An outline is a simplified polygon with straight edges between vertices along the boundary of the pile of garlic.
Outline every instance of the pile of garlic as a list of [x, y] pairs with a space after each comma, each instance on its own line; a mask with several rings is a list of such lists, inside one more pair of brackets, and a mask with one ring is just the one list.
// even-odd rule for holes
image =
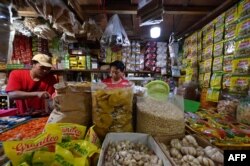
[[219, 150], [219, 149], [209, 146], [205, 147], [207, 148], [201, 148], [203, 147], [199, 146], [195, 138], [191, 135], [186, 135], [182, 140], [176, 139], [172, 139], [170, 142], [170, 146], [168, 147], [163, 144], [161, 144], [164, 148], [170, 155], [176, 164], [176, 165], [185, 166], [208, 166], [223, 165], [224, 160], [224, 156]]
[[132, 166], [153, 166], [151, 165], [157, 166], [161, 166], [163, 165], [163, 161], [156, 156], [153, 151], [143, 144], [139, 143], [135, 143], [128, 141], [121, 141], [119, 142], [111, 143], [109, 144], [105, 154], [105, 159], [104, 166], [127, 166], [125, 165]]

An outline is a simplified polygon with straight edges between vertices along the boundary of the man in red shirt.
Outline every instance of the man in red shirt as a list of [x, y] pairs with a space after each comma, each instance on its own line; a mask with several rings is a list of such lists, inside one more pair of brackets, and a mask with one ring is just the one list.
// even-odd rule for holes
[[32, 59], [32, 66], [31, 70], [15, 70], [10, 73], [6, 90], [10, 98], [15, 100], [18, 110], [18, 114], [22, 114], [28, 111], [39, 110], [45, 110], [45, 99], [50, 98], [55, 91], [53, 85], [58, 82], [55, 76], [49, 73], [52, 67], [51, 61], [51, 57], [47, 55], [43, 54], [36, 54]]
[[110, 71], [111, 77], [103, 80], [102, 82], [108, 85], [109, 87], [109, 85], [113, 86], [115, 85], [119, 86], [128, 85], [129, 81], [125, 79], [124, 80], [124, 76], [125, 64], [124, 66], [123, 62], [116, 60], [118, 61], [115, 61], [111, 63], [110, 64]]

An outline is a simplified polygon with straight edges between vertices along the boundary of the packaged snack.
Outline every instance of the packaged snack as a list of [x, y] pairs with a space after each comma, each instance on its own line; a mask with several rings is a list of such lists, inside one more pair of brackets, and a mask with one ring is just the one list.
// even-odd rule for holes
[[222, 75], [224, 74], [220, 73], [214, 73], [211, 78], [210, 84], [211, 88], [215, 89], [219, 89], [217, 90], [221, 89], [221, 87]]
[[246, 38], [246, 39], [241, 40], [237, 42], [236, 43], [236, 50], [235, 55], [236, 59], [238, 57], [245, 57], [250, 55], [250, 38]]
[[60, 127], [60, 128], [62, 131], [63, 136], [62, 137], [62, 141], [67, 142], [65, 141], [77, 140], [84, 139], [84, 138], [86, 131], [86, 126], [84, 126], [76, 124], [70, 123], [50, 123], [52, 124], [47, 124], [46, 126], [46, 130], [48, 130], [50, 128], [55, 126]]
[[222, 100], [221, 100], [218, 102], [217, 109], [219, 113], [225, 116], [225, 115], [230, 117], [234, 117], [232, 118], [236, 119], [236, 113], [237, 107], [239, 103], [240, 102], [236, 99], [230, 98]]
[[230, 80], [230, 92], [239, 93], [246, 94], [249, 88], [249, 81], [250, 77], [248, 76], [232, 76]]
[[211, 74], [212, 73], [205, 73], [204, 77], [203, 86], [204, 87], [209, 87], [210, 80]]
[[90, 142], [94, 144], [98, 147], [101, 147], [101, 143], [95, 131], [94, 132], [94, 127], [96, 126], [91, 126], [88, 131], [85, 137], [85, 140]]
[[202, 87], [203, 86], [204, 74], [199, 74], [199, 86]]
[[249, 33], [250, 35], [250, 18], [247, 19], [242, 21], [243, 22], [238, 23], [237, 28], [237, 38], [246, 38], [250, 36]]
[[[3, 145], [6, 156], [11, 160], [13, 166], [16, 166], [24, 162], [26, 162], [29, 166], [30, 164], [39, 162], [39, 160], [41, 161], [48, 162], [43, 166], [50, 165], [51, 160], [50, 159], [54, 157], [53, 153], [48, 153], [51, 152], [55, 152], [55, 149], [56, 143], [60, 143], [62, 140], [62, 132], [60, 128], [56, 126], [53, 127], [51, 127], [43, 133], [41, 134], [35, 138], [26, 140], [18, 141], [9, 141], [3, 142]], [[34, 152], [38, 153], [34, 156], [33, 154]], [[39, 151], [44, 151], [42, 152], [37, 152]], [[40, 154], [41, 156], [38, 155]]]
[[212, 20], [211, 22], [204, 26], [202, 29], [203, 36], [204, 36], [213, 31], [214, 29], [214, 23]]
[[219, 100], [220, 95], [220, 91], [215, 89], [210, 88], [209, 90], [208, 88], [207, 95], [207, 101], [216, 102], [220, 101]]
[[228, 25], [236, 21], [237, 21], [237, 4], [235, 5], [225, 12], [225, 24]]
[[216, 103], [215, 102], [211, 102], [207, 101], [207, 93], [208, 89], [207, 88], [203, 88], [202, 87], [200, 100], [201, 104], [201, 108], [207, 109], [212, 108], [216, 108]]
[[223, 63], [223, 71], [226, 72], [232, 72], [233, 64], [232, 63], [233, 59], [233, 55], [227, 55], [229, 56], [224, 56]]
[[250, 16], [250, 1], [248, 0], [242, 0], [238, 5], [238, 15], [240, 20], [242, 20], [246, 18], [249, 18]]
[[212, 64], [212, 58], [207, 60], [206, 60], [204, 65], [204, 69], [206, 73], [209, 72], [211, 72]]
[[200, 62], [199, 65], [199, 72], [201, 73], [205, 73], [205, 62]]
[[235, 50], [236, 44], [234, 40], [231, 40], [224, 42], [224, 55], [231, 55], [235, 53]]
[[219, 56], [221, 57], [215, 57], [213, 61], [213, 71], [222, 71], [223, 69], [223, 56]]
[[214, 44], [213, 57], [216, 57], [224, 55], [223, 54], [223, 50], [224, 42], [221, 42]]
[[223, 75], [222, 86], [223, 90], [229, 90], [230, 86], [230, 80], [231, 82], [230, 78], [231, 80], [231, 74], [225, 74]]
[[224, 36], [224, 25], [220, 27], [217, 27], [214, 33], [214, 43], [216, 43], [222, 41]]
[[205, 37], [205, 45], [208, 46], [212, 44], [213, 44], [214, 32], [214, 30], [210, 31], [209, 31]]
[[226, 25], [225, 28], [225, 37], [223, 38], [227, 39], [225, 40], [235, 38], [237, 34], [237, 24], [235, 23], [231, 23], [233, 24]]
[[214, 20], [215, 28], [217, 31], [217, 28], [222, 26], [224, 23], [225, 17], [225, 13], [223, 13], [220, 15]]
[[211, 45], [207, 47], [203, 50], [203, 55], [202, 59], [205, 60], [212, 58], [213, 52], [213, 45]]
[[245, 123], [245, 124], [250, 125], [250, 97], [248, 96], [245, 98], [240, 100], [240, 102], [237, 108], [237, 110], [236, 117], [238, 122]]
[[250, 58], [242, 58], [238, 59], [234, 59], [232, 62], [233, 65], [232, 72], [238, 74], [250, 74]]

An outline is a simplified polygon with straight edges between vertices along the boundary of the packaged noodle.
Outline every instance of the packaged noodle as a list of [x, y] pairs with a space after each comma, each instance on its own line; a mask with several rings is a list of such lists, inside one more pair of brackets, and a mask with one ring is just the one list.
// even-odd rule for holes
[[210, 80], [211, 74], [212, 73], [205, 73], [204, 77], [203, 86], [204, 87], [209, 87]]
[[215, 32], [214, 33], [214, 43], [216, 43], [222, 41], [224, 36], [224, 25], [221, 26], [216, 28]]
[[236, 43], [236, 51], [235, 55], [236, 59], [238, 57], [246, 57], [250, 55], [250, 38], [246, 38], [246, 39], [241, 40]]
[[224, 42], [220, 42], [215, 44], [214, 43], [213, 57], [216, 57], [224, 55], [223, 54]]
[[221, 89], [222, 74], [223, 75], [224, 74], [220, 73], [214, 73], [211, 78], [210, 84], [211, 88], [216, 89]]
[[228, 39], [235, 38], [237, 33], [237, 24], [235, 23], [228, 25], [225, 26], [225, 37], [223, 38]]
[[204, 51], [203, 49], [203, 60], [206, 60], [212, 58], [213, 52], [213, 45], [209, 45], [211, 46], [206, 47]]
[[250, 18], [247, 19], [237, 24], [237, 37], [240, 38], [246, 38], [250, 36], [249, 33], [250, 35]]
[[[11, 160], [13, 166], [16, 166], [24, 162], [25, 162], [30, 165], [32, 165], [32, 163], [38, 163], [42, 166], [46, 166], [51, 164], [51, 158], [54, 158], [55, 147], [56, 143], [60, 143], [62, 139], [62, 133], [60, 128], [56, 126], [48, 128], [48, 129], [43, 133], [35, 138], [27, 140], [17, 141], [9, 141], [3, 142], [3, 145], [6, 156]], [[38, 152], [41, 151], [43, 152]]]
[[233, 55], [227, 55], [229, 56], [224, 56], [223, 63], [223, 71], [226, 72], [232, 72], [233, 64], [232, 63], [233, 59]]
[[132, 120], [132, 107], [133, 93], [132, 84], [130, 84], [118, 87], [115, 87], [115, 84], [113, 85], [108, 86], [108, 87], [103, 84], [94, 84], [92, 87], [92, 100], [93, 108], [92, 115], [93, 123], [95, 126], [95, 131], [99, 137], [99, 138], [103, 139], [105, 136], [107, 132], [131, 132], [133, 131]]
[[220, 94], [220, 90], [210, 88], [209, 90], [208, 88], [207, 95], [207, 101], [216, 102], [220, 101], [219, 100]]
[[236, 21], [237, 21], [237, 4], [235, 5], [225, 12], [225, 24], [229, 25], [230, 24]]
[[223, 75], [222, 86], [223, 90], [229, 90], [230, 86], [231, 76], [231, 74], [225, 74]]
[[205, 67], [205, 72], [211, 72], [212, 64], [212, 58], [207, 60], [206, 59], [204, 66], [205, 66], [204, 69]]
[[46, 129], [48, 129], [54, 126], [59, 126], [62, 131], [62, 140], [63, 142], [67, 141], [76, 140], [84, 139], [84, 138], [86, 131], [86, 126], [78, 125], [79, 124], [67, 123], [54, 123], [52, 124], [48, 124], [46, 125]]
[[225, 17], [225, 13], [223, 13], [220, 15], [214, 20], [215, 28], [217, 31], [217, 28], [222, 26], [224, 23]]
[[240, 59], [235, 59], [232, 61], [233, 67], [232, 69], [233, 73], [244, 74], [250, 74], [250, 58], [242, 58]]
[[213, 61], [213, 71], [222, 71], [223, 69], [223, 56], [219, 56], [221, 57], [215, 57]]
[[249, 88], [249, 81], [250, 77], [248, 76], [232, 76], [230, 80], [230, 91], [235, 93], [239, 93], [246, 94]]
[[238, 15], [240, 20], [242, 20], [246, 18], [249, 18], [250, 16], [250, 1], [248, 0], [242, 0], [238, 5]]
[[236, 44], [234, 40], [230, 40], [225, 42], [224, 43], [224, 55], [231, 55], [235, 53]]

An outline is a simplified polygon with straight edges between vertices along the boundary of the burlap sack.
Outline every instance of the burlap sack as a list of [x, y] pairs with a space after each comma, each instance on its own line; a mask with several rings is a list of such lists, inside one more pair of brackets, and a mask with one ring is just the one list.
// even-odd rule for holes
[[49, 123], [62, 122], [75, 123], [87, 126], [90, 125], [91, 121], [91, 115], [92, 105], [90, 87], [90, 83], [85, 82], [81, 83], [72, 82], [69, 82], [65, 83], [60, 83], [55, 85], [56, 92], [56, 96], [54, 98], [54, 104], [55, 108], [51, 114], [49, 119], [48, 121]]

